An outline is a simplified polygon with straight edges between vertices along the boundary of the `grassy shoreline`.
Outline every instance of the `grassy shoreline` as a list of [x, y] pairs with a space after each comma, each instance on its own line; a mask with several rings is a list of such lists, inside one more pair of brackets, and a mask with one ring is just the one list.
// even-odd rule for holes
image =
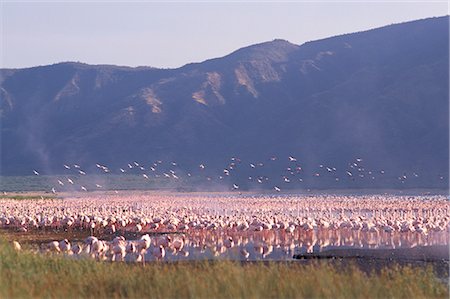
[[122, 297], [137, 298], [290, 298], [407, 298], [448, 298], [449, 294], [447, 286], [437, 279], [431, 268], [426, 269], [406, 266], [395, 266], [384, 268], [378, 273], [365, 273], [353, 266], [341, 267], [332, 266], [324, 262], [305, 265], [298, 263], [243, 263], [226, 261], [212, 262], [150, 263], [145, 266], [120, 263], [108, 263], [89, 260], [76, 260], [59, 256], [48, 256], [38, 255], [28, 252], [15, 252], [7, 241], [0, 241], [0, 298], [26, 298], [30, 297], [71, 298], [118, 298]]

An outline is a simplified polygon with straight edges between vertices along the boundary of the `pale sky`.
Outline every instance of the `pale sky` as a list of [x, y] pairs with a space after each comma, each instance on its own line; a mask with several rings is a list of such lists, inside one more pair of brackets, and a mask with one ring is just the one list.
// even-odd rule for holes
[[360, 1], [292, 2], [237, 2], [201, 1], [193, 2], [99, 1], [93, 2], [80, 0], [68, 2], [58, 1], [16, 1], [0, 0], [1, 36], [0, 68], [18, 68], [50, 64], [66, 61], [78, 61], [91, 64], [110, 64], [132, 66], [149, 66], [165, 68], [179, 67], [187, 63], [198, 62], [226, 55], [239, 48], [253, 44], [280, 38], [298, 44], [335, 35], [360, 31], [396, 23], [448, 14], [448, 1], [420, 1], [408, 2], [378, 1], [364, 2]]

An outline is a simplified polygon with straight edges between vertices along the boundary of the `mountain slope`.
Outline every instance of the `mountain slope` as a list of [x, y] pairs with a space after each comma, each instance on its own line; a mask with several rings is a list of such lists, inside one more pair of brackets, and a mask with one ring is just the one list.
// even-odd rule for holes
[[276, 40], [240, 49], [224, 57], [187, 65], [178, 69], [131, 68], [65, 63], [19, 70], [2, 70], [0, 83], [2, 134], [1, 157], [1, 174], [25, 174], [35, 167], [49, 173], [59, 173], [62, 163], [75, 162], [92, 165], [98, 161], [116, 168], [134, 160], [148, 163], [156, 159], [173, 160], [190, 169], [203, 160], [219, 171], [233, 155], [247, 161], [265, 160], [274, 155], [281, 157], [297, 155], [304, 168], [312, 170], [320, 164], [334, 165], [343, 170], [354, 157], [364, 157], [368, 168], [388, 169], [393, 173], [423, 173], [419, 186], [435, 186], [437, 175], [448, 177], [449, 124], [448, 107], [448, 16], [387, 26], [382, 28], [315, 41], [298, 46], [282, 40]]

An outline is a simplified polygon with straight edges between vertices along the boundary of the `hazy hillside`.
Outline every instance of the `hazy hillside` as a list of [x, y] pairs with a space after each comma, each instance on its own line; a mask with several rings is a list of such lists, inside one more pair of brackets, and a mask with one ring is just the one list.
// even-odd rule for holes
[[[449, 139], [449, 17], [443, 17], [417, 21], [295, 45], [283, 40], [276, 40], [239, 49], [227, 56], [185, 66], [177, 69], [133, 68], [66, 63], [16, 70], [1, 70], [0, 84], [1, 110], [1, 175], [30, 174], [33, 169], [39, 169], [44, 173], [62, 173], [62, 163], [79, 163], [93, 169], [96, 162], [108, 165], [114, 171], [133, 160], [148, 165], [158, 159], [177, 162], [179, 169], [195, 169], [199, 163], [206, 163], [211, 172], [220, 173], [233, 155], [246, 162], [265, 162], [275, 155], [279, 164], [263, 171], [263, 175], [280, 177], [280, 171], [288, 165], [287, 156], [294, 155], [305, 172], [305, 181], [313, 181], [312, 175], [320, 164], [332, 166], [343, 172], [355, 158], [363, 158], [366, 169], [385, 170], [395, 179], [398, 175], [417, 173], [421, 175], [409, 187], [445, 187], [448, 183]], [[253, 170], [242, 170], [243, 179]], [[316, 181], [319, 186], [329, 184]]]

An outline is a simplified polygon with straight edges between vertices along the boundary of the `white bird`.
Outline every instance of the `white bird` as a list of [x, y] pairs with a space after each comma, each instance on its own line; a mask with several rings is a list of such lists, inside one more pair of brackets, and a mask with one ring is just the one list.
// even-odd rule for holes
[[345, 172], [350, 176], [352, 176], [352, 173], [348, 171]]
[[63, 240], [59, 242], [59, 247], [62, 252], [65, 252], [70, 251], [71, 247], [71, 246], [70, 242], [66, 239]]
[[128, 242], [125, 247], [126, 249], [125, 248], [127, 255], [137, 252], [135, 251], [137, 251], [137, 247], [136, 247], [135, 243], [131, 242]]
[[145, 174], [143, 174], [143, 177], [147, 179], [149, 179], [149, 177]]
[[291, 234], [294, 232], [295, 228], [294, 226], [289, 226], [284, 230], [288, 233], [292, 233]]
[[298, 160], [294, 157], [290, 156], [289, 155], [289, 160], [290, 162], [294, 162]]
[[99, 257], [100, 253], [107, 250], [107, 246], [104, 241], [97, 240], [93, 240], [90, 249], [90, 253], [97, 257]]
[[185, 241], [184, 237], [180, 238], [176, 238], [172, 243], [173, 246], [176, 251], [181, 251], [183, 249], [185, 242]]
[[54, 187], [53, 186], [51, 190], [53, 194], [56, 194], [56, 191]]
[[200, 164], [199, 166], [201, 169], [205, 169], [205, 165], [204, 164]]
[[243, 248], [240, 250], [240, 254], [246, 259], [248, 258], [250, 254], [249, 253], [245, 248]]
[[53, 241], [48, 243], [43, 247], [49, 251], [56, 252], [60, 252], [59, 242], [57, 241]]
[[64, 183], [60, 180], [58, 180], [59, 185], [64, 186]]
[[98, 242], [99, 241], [98, 238], [97, 238], [93, 236], [91, 236], [87, 237], [84, 241], [84, 242], [86, 245], [90, 245], [91, 246], [94, 242]]
[[21, 250], [21, 246], [19, 242], [15, 241], [13, 241], [13, 247], [15, 251], [19, 251]]
[[232, 238], [233, 237], [228, 236], [230, 237], [225, 238], [223, 242], [224, 246], [229, 249], [230, 248], [234, 246], [234, 242]]
[[81, 188], [83, 191], [87, 191], [87, 189], [83, 186], [81, 186]]
[[150, 247], [151, 241], [150, 236], [147, 234], [144, 235], [143, 234], [139, 240], [138, 240], [137, 244], [138, 250], [146, 250]]
[[98, 184], [95, 184], [97, 188], [102, 188], [102, 186]]
[[279, 187], [275, 186], [274, 185], [274, 189], [278, 192], [282, 191], [281, 190]]
[[123, 173], [125, 173], [125, 170], [122, 168], [120, 168], [120, 171]]
[[79, 170], [79, 172], [81, 175], [85, 175], [87, 173], [83, 172], [85, 171]]
[[66, 169], [70, 169], [70, 166], [69, 166], [65, 164], [63, 165]]
[[72, 253], [75, 255], [79, 255], [82, 251], [83, 247], [77, 244], [73, 246], [72, 249]]
[[72, 165], [76, 168], [80, 168], [80, 166], [76, 164]]
[[236, 184], [233, 184], [233, 189], [237, 189], [240, 187]]
[[156, 240], [156, 245], [159, 246], [165, 247], [169, 247], [170, 244], [172, 240], [170, 236], [166, 235], [165, 235], [161, 237]]
[[74, 182], [69, 178], [67, 178], [67, 179], [70, 184], [74, 184]]
[[113, 246], [114, 245], [118, 245], [120, 244], [124, 245], [126, 242], [125, 237], [121, 236], [119, 236], [115, 237], [112, 241]]
[[33, 171], [35, 175], [40, 175], [38, 174], [40, 173], [35, 170], [33, 170]]
[[124, 261], [124, 258], [126, 253], [126, 249], [125, 244], [116, 244], [118, 245], [114, 245], [112, 248], [114, 255], [113, 257], [114, 261]]
[[165, 256], [165, 250], [163, 246], [159, 245], [159, 246], [154, 248], [152, 252], [153, 257], [159, 260], [163, 259]]

